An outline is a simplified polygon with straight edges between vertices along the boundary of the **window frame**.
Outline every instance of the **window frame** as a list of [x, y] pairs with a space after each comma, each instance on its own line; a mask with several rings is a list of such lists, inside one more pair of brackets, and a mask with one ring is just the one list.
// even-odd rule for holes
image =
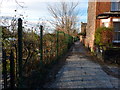
[[[119, 35], [120, 35], [120, 33], [119, 29], [117, 32], [114, 28], [114, 32], [113, 43], [120, 43], [119, 36], [118, 37], [116, 40], [115, 35]], [[120, 25], [120, 22], [113, 22], [113, 27], [115, 23], [119, 23]], [[115, 34], [116, 32], [117, 34]], [[118, 33], [119, 33], [119, 34], [118, 34]]]
[[116, 2], [111, 2], [111, 10], [112, 12], [116, 12], [116, 11], [120, 12], [120, 0]]

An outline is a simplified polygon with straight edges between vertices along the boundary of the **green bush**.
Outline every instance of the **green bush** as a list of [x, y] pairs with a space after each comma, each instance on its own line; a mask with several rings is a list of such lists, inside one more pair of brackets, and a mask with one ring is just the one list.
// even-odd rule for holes
[[95, 44], [100, 46], [101, 45], [110, 45], [112, 40], [112, 39], [113, 35], [112, 37], [113, 31], [112, 33], [113, 29], [114, 28], [101, 27], [100, 27], [96, 30], [95, 35]]

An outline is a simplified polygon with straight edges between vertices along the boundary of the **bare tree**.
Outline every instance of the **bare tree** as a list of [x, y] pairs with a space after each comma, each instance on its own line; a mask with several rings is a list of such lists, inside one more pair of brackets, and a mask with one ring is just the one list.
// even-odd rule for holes
[[53, 21], [50, 22], [55, 26], [55, 28], [58, 30], [60, 30], [65, 32], [66, 33], [70, 34], [76, 30], [77, 20], [77, 16], [79, 12], [78, 13], [78, 8], [77, 7], [79, 3], [75, 2], [60, 2], [59, 4], [53, 5], [48, 5], [48, 10], [52, 16], [53, 17]]

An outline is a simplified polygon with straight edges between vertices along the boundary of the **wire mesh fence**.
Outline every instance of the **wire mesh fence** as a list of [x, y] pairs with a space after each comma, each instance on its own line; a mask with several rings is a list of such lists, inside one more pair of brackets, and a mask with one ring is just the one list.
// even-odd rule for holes
[[[55, 62], [69, 49], [73, 42], [73, 37], [61, 31], [56, 31], [55, 33], [51, 33], [43, 34], [43, 31], [44, 27], [42, 26], [40, 26], [40, 34], [37, 33], [32, 30], [31, 31], [27, 30], [25, 30], [22, 24], [22, 20], [20, 18], [17, 23], [18, 23], [16, 30], [14, 29], [12, 30], [6, 27], [2, 27], [2, 67], [3, 65], [2, 74], [2, 81], [3, 87], [4, 89], [9, 88], [18, 88], [30, 86], [31, 84], [33, 85], [35, 81], [41, 81], [45, 78], [42, 77], [46, 74], [48, 68]], [[36, 84], [37, 85], [41, 83]]]

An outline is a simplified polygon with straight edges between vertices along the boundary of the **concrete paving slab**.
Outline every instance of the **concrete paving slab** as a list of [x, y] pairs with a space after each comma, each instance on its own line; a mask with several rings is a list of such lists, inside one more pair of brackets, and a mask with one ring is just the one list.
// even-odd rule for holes
[[68, 56], [67, 60], [66, 58], [66, 62], [65, 64], [60, 70], [56, 76], [56, 77], [55, 81], [54, 81], [50, 83], [45, 85], [44, 87], [47, 88], [108, 88], [108, 89], [109, 90], [109, 88], [115, 88], [119, 88], [119, 85], [120, 79], [114, 77], [109, 75], [105, 72], [102, 69], [101, 65], [99, 65], [99, 64], [92, 61], [91, 58], [87, 57], [86, 58], [86, 54], [85, 56], [86, 51], [82, 45], [81, 46], [80, 42], [76, 42], [74, 47], [73, 48], [71, 56]]

